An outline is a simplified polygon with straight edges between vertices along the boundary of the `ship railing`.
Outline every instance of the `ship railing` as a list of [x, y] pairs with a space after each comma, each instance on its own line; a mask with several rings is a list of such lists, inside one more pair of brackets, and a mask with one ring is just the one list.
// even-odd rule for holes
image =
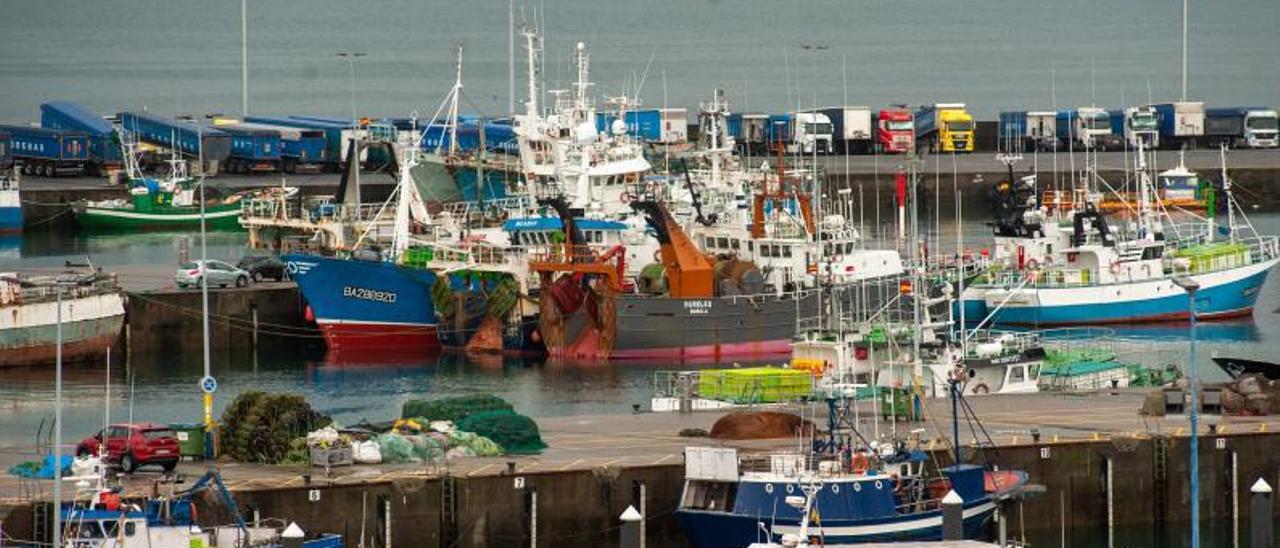
[[1098, 280], [1098, 269], [1081, 269], [1052, 268], [1041, 270], [1009, 270], [987, 273], [988, 285], [1015, 287], [1020, 285], [1027, 280], [1026, 287], [1035, 288], [1057, 288], [1080, 287], [1095, 285], [1094, 281]]
[[981, 329], [970, 333], [968, 340], [968, 358], [979, 358], [976, 347], [985, 343], [997, 343], [1001, 345], [1002, 354], [1012, 351], [1019, 352], [1042, 345], [1042, 338], [1039, 332]]

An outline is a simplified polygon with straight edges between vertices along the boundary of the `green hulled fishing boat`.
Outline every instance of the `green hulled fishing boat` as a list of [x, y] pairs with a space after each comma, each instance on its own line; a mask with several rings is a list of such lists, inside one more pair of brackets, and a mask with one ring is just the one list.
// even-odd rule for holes
[[[79, 201], [72, 208], [78, 223], [84, 228], [99, 230], [185, 230], [200, 229], [202, 214], [198, 194], [202, 180], [188, 175], [185, 161], [175, 157], [169, 161], [169, 172], [164, 178], [146, 177], [139, 168], [130, 146], [126, 142], [125, 151], [126, 173], [129, 191], [129, 198], [97, 201]], [[241, 230], [239, 220], [242, 194], [237, 193], [221, 199], [205, 202], [203, 215], [207, 230]]]

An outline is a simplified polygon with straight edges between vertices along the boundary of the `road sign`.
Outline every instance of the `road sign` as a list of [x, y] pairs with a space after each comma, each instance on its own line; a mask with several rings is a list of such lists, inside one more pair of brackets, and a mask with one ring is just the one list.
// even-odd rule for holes
[[216, 392], [217, 388], [217, 381], [211, 376], [204, 376], [200, 381], [199, 385], [202, 391], [209, 394]]

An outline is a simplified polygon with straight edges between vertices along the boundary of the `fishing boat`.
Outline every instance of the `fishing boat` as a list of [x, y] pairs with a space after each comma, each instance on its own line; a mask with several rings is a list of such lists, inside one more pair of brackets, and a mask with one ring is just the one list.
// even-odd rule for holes
[[1037, 326], [1126, 323], [1186, 319], [1193, 308], [1184, 287], [1189, 281], [1196, 286], [1194, 312], [1198, 320], [1250, 315], [1266, 276], [1280, 258], [1276, 236], [1259, 236], [1232, 195], [1223, 152], [1223, 190], [1228, 224], [1219, 227], [1216, 214], [1201, 222], [1176, 224], [1152, 200], [1152, 186], [1140, 148], [1138, 176], [1140, 203], [1135, 218], [1117, 227], [1093, 205], [1097, 195], [1081, 188], [1076, 194], [1081, 205], [1072, 210], [1066, 223], [1049, 217], [1043, 207], [1011, 197], [1007, 213], [996, 222], [997, 264], [966, 288], [962, 300], [968, 320], [983, 320], [997, 324]]
[[1214, 356], [1213, 361], [1233, 379], [1245, 374], [1258, 374], [1268, 379], [1275, 380], [1280, 380], [1280, 364], [1268, 361], [1234, 357], [1224, 357]]
[[757, 542], [800, 541], [826, 544], [941, 540], [942, 534], [942, 504], [944, 497], [960, 498], [965, 537], [976, 537], [989, 522], [1000, 500], [1015, 497], [1029, 479], [1025, 472], [987, 470], [980, 466], [959, 462], [943, 466], [923, 451], [918, 439], [882, 443], [866, 440], [846, 411], [850, 400], [829, 396], [829, 440], [814, 440], [812, 451], [788, 451], [769, 453], [758, 458], [742, 457], [732, 448], [686, 448], [685, 484], [675, 514], [689, 541], [698, 548], [745, 547]]
[[204, 185], [204, 179], [188, 176], [185, 161], [176, 156], [168, 161], [168, 174], [160, 178], [143, 175], [136, 157], [136, 147], [125, 138], [125, 164], [130, 198], [75, 202], [72, 207], [77, 222], [84, 228], [102, 230], [175, 230], [198, 229], [203, 221], [207, 230], [238, 230], [243, 193], [236, 193], [219, 200], [207, 202], [201, 208], [199, 187]]
[[[55, 276], [26, 276], [11, 272], [0, 274], [0, 356], [0, 367], [49, 364], [55, 361], [58, 339], [57, 335], [59, 319], [62, 324], [62, 356], [65, 361], [86, 361], [103, 355], [117, 340], [124, 324], [124, 298], [113, 277], [96, 270], [85, 273], [70, 272]], [[59, 295], [61, 304], [61, 313], [59, 317]]]

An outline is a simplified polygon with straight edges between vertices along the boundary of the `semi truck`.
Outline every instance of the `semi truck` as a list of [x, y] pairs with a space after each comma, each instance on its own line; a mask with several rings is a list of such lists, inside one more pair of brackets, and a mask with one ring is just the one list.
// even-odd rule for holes
[[1046, 151], [1057, 150], [1059, 145], [1057, 133], [1057, 113], [1053, 111], [1003, 111], [998, 114], [997, 138], [998, 136], [997, 150], [1005, 152]]
[[869, 153], [872, 149], [874, 141], [873, 111], [869, 107], [853, 106], [843, 106], [818, 109], [812, 112], [824, 114], [830, 120], [832, 128], [832, 145], [831, 152], [844, 154], [848, 153], [861, 154]]
[[1277, 134], [1278, 122], [1276, 110], [1265, 107], [1231, 107], [1205, 109], [1205, 140], [1212, 144], [1224, 143], [1234, 147], [1265, 148], [1275, 148], [1278, 144]]
[[1121, 148], [1123, 138], [1113, 133], [1110, 114], [1104, 109], [1096, 107], [1079, 107], [1079, 108], [1059, 110], [1056, 115], [1055, 126], [1056, 133], [1063, 146], [1071, 146], [1085, 150], [1104, 150]]
[[73, 131], [85, 133], [89, 140], [89, 161], [86, 167], [88, 171], [102, 175], [109, 170], [120, 169], [123, 165], [123, 151], [119, 137], [114, 127], [103, 117], [74, 102], [66, 101], [54, 101], [41, 104], [41, 126], [48, 129]]
[[731, 113], [726, 120], [727, 131], [734, 139], [738, 151], [743, 154], [763, 154], [767, 149], [765, 138], [765, 128], [768, 124], [769, 115], [762, 113]]
[[832, 122], [826, 114], [815, 112], [795, 112], [787, 114], [770, 115], [763, 132], [766, 145], [771, 151], [778, 147], [787, 153], [816, 154], [829, 154], [832, 149]]
[[1171, 102], [1152, 105], [1157, 115], [1158, 128], [1161, 148], [1194, 148], [1205, 135], [1205, 107], [1203, 102]]
[[1122, 137], [1122, 143], [1130, 148], [1136, 149], [1140, 144], [1146, 149], [1153, 149], [1159, 147], [1159, 135], [1157, 118], [1154, 108], [1147, 106], [1140, 107], [1129, 107], [1122, 109], [1115, 109], [1107, 111], [1111, 119], [1112, 133]]
[[189, 158], [203, 158], [205, 165], [201, 166], [203, 174], [215, 174], [231, 155], [231, 135], [216, 128], [208, 126], [196, 121], [179, 120], [145, 112], [126, 111], [118, 114], [119, 121], [122, 129], [131, 133], [140, 141], [178, 153]]
[[336, 161], [328, 156], [326, 136], [324, 130], [300, 128], [256, 122], [232, 120], [214, 122], [219, 128], [224, 129], [231, 127], [242, 130], [253, 130], [271, 132], [279, 136], [279, 156], [280, 168], [287, 173], [320, 173], [336, 165]]
[[[399, 143], [399, 131], [391, 124], [369, 119], [354, 120], [332, 117], [304, 116], [291, 116], [291, 118], [303, 121], [315, 122], [341, 126], [345, 128], [342, 139], [341, 163], [346, 164], [347, 144], [353, 138], [372, 143]], [[387, 147], [362, 147], [359, 154], [362, 165], [369, 167], [377, 167], [390, 165], [392, 159]]]
[[50, 129], [32, 126], [10, 125], [0, 125], [0, 131], [9, 135], [9, 151], [13, 161], [21, 165], [23, 174], [49, 177], [82, 174], [89, 159], [89, 136], [82, 132]]
[[[684, 108], [656, 108], [627, 111], [623, 116], [627, 130], [627, 134], [647, 142], [661, 144], [682, 144], [688, 142], [688, 111]], [[618, 118], [617, 112], [598, 112], [596, 116], [597, 130], [604, 135], [611, 130], [613, 121]]]
[[975, 126], [972, 116], [967, 112], [965, 103], [939, 103], [923, 107], [916, 112], [914, 118], [916, 147], [918, 152], [951, 152], [958, 153], [974, 151], [974, 130]]
[[905, 108], [887, 108], [879, 110], [876, 116], [875, 139], [875, 148], [877, 152], [893, 154], [907, 153], [913, 150], [915, 142], [915, 130], [912, 112]]

